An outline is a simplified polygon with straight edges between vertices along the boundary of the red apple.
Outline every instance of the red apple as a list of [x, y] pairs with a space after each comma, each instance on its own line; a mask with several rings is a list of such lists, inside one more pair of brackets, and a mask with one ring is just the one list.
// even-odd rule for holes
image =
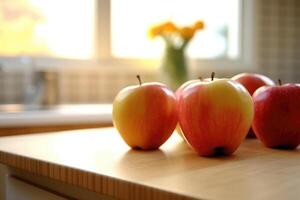
[[266, 86], [261, 88], [255, 92], [253, 96], [254, 104], [254, 111], [255, 115], [253, 123], [253, 128], [256, 135], [262, 142], [265, 146], [273, 148], [282, 148], [293, 149], [297, 147], [300, 143], [300, 85], [294, 84], [284, 84], [286, 85], [272, 86]]
[[[234, 80], [240, 83], [247, 89], [251, 96], [252, 96], [255, 91], [262, 86], [275, 85], [275, 83], [268, 77], [260, 74], [250, 73], [242, 73], [232, 77], [232, 80]], [[255, 138], [255, 135], [252, 129], [250, 127], [247, 137], [251, 138]]]
[[263, 86], [268, 86], [275, 85], [274, 81], [272, 80], [268, 77], [260, 74], [250, 73], [242, 73], [232, 77], [232, 80], [234, 80], [240, 83], [247, 89], [251, 96], [258, 88], [259, 88]]
[[[128, 145], [133, 148], [136, 149], [150, 150], [159, 148], [171, 135], [175, 128], [178, 121], [177, 101], [173, 93], [166, 85], [158, 83], [141, 83], [141, 80], [139, 85], [127, 87], [120, 91], [115, 98], [113, 104], [113, 121], [114, 125], [119, 132], [121, 136]], [[140, 81], [139, 75], [138, 77]]]
[[198, 154], [203, 156], [222, 155], [230, 155], [237, 149], [244, 139], [251, 125], [253, 117], [253, 105], [251, 96], [242, 85], [232, 80], [225, 79], [212, 80], [214, 81], [193, 83], [184, 89], [179, 99], [179, 122], [186, 140], [190, 145]]

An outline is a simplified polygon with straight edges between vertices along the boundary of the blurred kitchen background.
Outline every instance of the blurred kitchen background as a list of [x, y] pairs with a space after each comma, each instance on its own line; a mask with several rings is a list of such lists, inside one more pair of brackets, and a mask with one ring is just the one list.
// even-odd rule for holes
[[159, 68], [163, 46], [162, 41], [158, 39], [150, 40], [147, 36], [147, 29], [153, 24], [171, 20], [179, 24], [189, 24], [199, 19], [204, 20], [206, 28], [195, 36], [188, 49], [189, 65], [191, 78], [208, 76], [214, 70], [218, 77], [230, 77], [241, 72], [251, 72], [262, 73], [274, 79], [280, 78], [285, 82], [300, 82], [300, 0], [228, 0], [224, 1], [214, 0], [101, 0], [0, 0], [0, 104], [52, 105], [63, 104], [111, 103], [117, 92], [125, 86], [137, 83], [136, 74], [140, 74], [144, 81], [154, 81], [159, 80]]

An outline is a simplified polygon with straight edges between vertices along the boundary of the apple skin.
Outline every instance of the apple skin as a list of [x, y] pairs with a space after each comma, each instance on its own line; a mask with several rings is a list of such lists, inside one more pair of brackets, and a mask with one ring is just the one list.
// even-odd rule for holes
[[245, 138], [250, 127], [253, 117], [253, 104], [251, 96], [245, 88], [240, 84], [232, 80], [224, 79], [219, 79], [208, 82], [200, 82], [191, 84], [183, 90], [179, 100], [179, 122], [186, 140], [189, 145], [201, 156], [228, 155], [233, 154]]
[[247, 89], [251, 96], [252, 96], [255, 91], [259, 88], [263, 86], [270, 86], [275, 85], [274, 81], [272, 80], [268, 77], [260, 74], [250, 73], [242, 73], [232, 77], [232, 80], [236, 81], [240, 83]]
[[[175, 95], [178, 100], [180, 98], [178, 97], [182, 94], [181, 93], [185, 88], [194, 83], [201, 82], [201, 81], [208, 82], [209, 82], [213, 79], [211, 78], [204, 78], [206, 79], [198, 78], [200, 79], [196, 79], [190, 80], [184, 83], [176, 90]], [[218, 80], [218, 78], [213, 77], [214, 80]]]
[[[190, 80], [184, 83], [176, 90], [175, 95], [177, 99], [178, 100], [179, 100], [181, 93], [185, 88], [194, 83], [200, 82], [203, 81], [210, 82], [211, 80], [211, 78], [207, 78], [203, 79], [200, 77], [201, 78], [197, 79]], [[183, 133], [181, 129], [180, 125], [177, 125], [176, 130], [178, 134], [182, 137], [183, 137]], [[214, 78], [215, 81], [218, 78]]]
[[[194, 80], [190, 80], [184, 83], [176, 90], [175, 95], [177, 100], [179, 100], [181, 93], [186, 87], [193, 83], [196, 83], [201, 81], [201, 79], [192, 79]], [[176, 130], [179, 135], [183, 138], [183, 133], [179, 124], [176, 126]]]
[[[240, 83], [247, 89], [251, 96], [252, 96], [255, 91], [259, 88], [263, 86], [270, 86], [275, 85], [274, 81], [272, 80], [268, 77], [260, 74], [250, 73], [243, 73], [236, 75], [233, 78], [232, 76], [232, 80], [236, 81]], [[256, 137], [252, 128], [250, 128], [247, 137], [250, 138], [254, 138]]]
[[113, 104], [113, 111], [112, 115], [113, 119], [113, 123], [123, 139], [131, 148], [135, 149], [150, 150], [159, 148], [172, 134], [178, 121], [178, 113], [177, 102], [174, 93], [165, 85], [158, 83], [146, 83], [140, 85], [127, 87], [120, 91], [115, 98]]
[[272, 148], [276, 148], [295, 149], [300, 143], [300, 85], [294, 84], [286, 84], [281, 86], [266, 86], [261, 88], [255, 92], [253, 96], [254, 104], [254, 110], [255, 116], [253, 122], [253, 128], [256, 135], [262, 142], [266, 146]]
[[193, 79], [195, 80], [190, 80], [184, 83], [176, 90], [175, 95], [177, 99], [179, 99], [179, 95], [180, 96], [182, 91], [188, 86], [193, 83], [196, 83], [202, 81], [199, 79]]

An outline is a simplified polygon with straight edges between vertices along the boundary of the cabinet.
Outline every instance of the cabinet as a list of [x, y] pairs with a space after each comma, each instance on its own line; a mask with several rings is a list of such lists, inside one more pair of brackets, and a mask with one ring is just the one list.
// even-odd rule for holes
[[5, 200], [5, 178], [7, 172], [6, 167], [7, 166], [5, 166], [1, 164], [0, 165], [0, 200]]
[[7, 177], [6, 175], [6, 196], [5, 200], [42, 200], [40, 199], [47, 200], [67, 200], [67, 199], [50, 192], [47, 191], [25, 182], [15, 178], [8, 175]]

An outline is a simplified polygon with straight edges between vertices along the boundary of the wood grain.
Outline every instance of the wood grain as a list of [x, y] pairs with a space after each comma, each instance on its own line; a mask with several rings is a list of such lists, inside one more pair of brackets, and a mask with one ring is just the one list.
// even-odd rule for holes
[[131, 150], [126, 146], [113, 128], [81, 130], [56, 133], [16, 136], [4, 137], [0, 138], [0, 162], [9, 166], [16, 167], [25, 171], [63, 182], [118, 199], [300, 199], [300, 150], [290, 151], [276, 150], [265, 148], [255, 139], [245, 141], [235, 154], [229, 157], [209, 158], [198, 157], [176, 134], [171, 137], [169, 141], [158, 150], [148, 152]]

